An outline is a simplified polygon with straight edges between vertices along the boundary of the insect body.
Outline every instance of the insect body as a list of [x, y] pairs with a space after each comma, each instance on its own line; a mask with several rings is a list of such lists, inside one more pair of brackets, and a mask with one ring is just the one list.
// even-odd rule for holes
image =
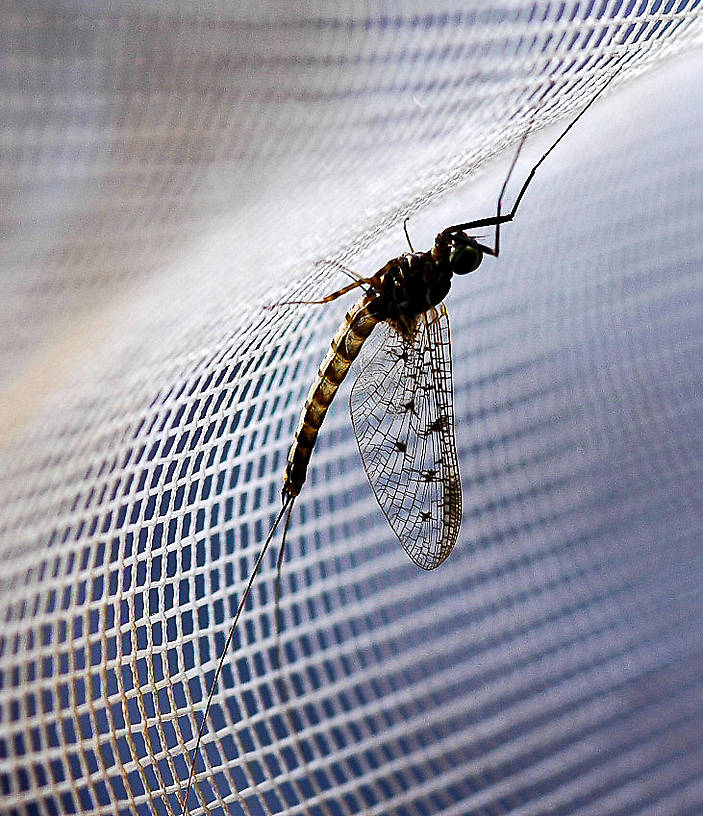
[[[529, 172], [508, 214], [500, 211], [504, 194], [527, 134], [523, 135], [499, 195], [496, 215], [445, 228], [437, 236], [433, 247], [425, 252], [415, 252], [406, 232], [411, 251], [391, 260], [369, 278], [356, 277], [352, 283], [317, 301], [292, 301], [288, 303], [326, 304], [357, 288], [364, 287], [365, 293], [347, 313], [335, 336], [309, 392], [291, 447], [282, 492], [283, 504], [260, 551], [243, 592], [218, 664], [195, 745], [182, 811], [187, 812], [197, 757], [218, 679], [255, 578], [277, 530], [283, 521], [276, 594], [277, 626], [280, 591], [280, 574], [287, 532], [294, 503], [303, 486], [320, 427], [343, 379], [375, 327], [383, 325], [386, 334], [352, 387], [350, 402], [352, 423], [365, 469], [380, 505], [409, 557], [420, 567], [433, 570], [447, 558], [457, 540], [462, 515], [462, 499], [454, 430], [450, 338], [447, 312], [442, 302], [450, 289], [453, 275], [465, 275], [477, 269], [486, 254], [497, 258], [500, 251], [500, 226], [513, 220], [524, 195], [538, 168], [615, 77], [613, 73]], [[493, 245], [483, 244], [467, 230], [495, 227]]]
[[[367, 292], [349, 311], [335, 336], [311, 388], [291, 448], [283, 490], [284, 503], [295, 498], [301, 490], [318, 431], [339, 386], [372, 330], [380, 323], [387, 323], [386, 338], [353, 387], [351, 402], [352, 421], [366, 471], [377, 498], [399, 540], [414, 562], [424, 569], [436, 568], [448, 555], [457, 540], [461, 517], [461, 490], [453, 427], [451, 365], [448, 316], [441, 302], [450, 289], [452, 275], [473, 272], [481, 262], [484, 250], [493, 251], [455, 226], [440, 232], [431, 251], [406, 253], [390, 261], [372, 277], [356, 282], [367, 287]], [[325, 299], [330, 300], [350, 290], [346, 287]]]

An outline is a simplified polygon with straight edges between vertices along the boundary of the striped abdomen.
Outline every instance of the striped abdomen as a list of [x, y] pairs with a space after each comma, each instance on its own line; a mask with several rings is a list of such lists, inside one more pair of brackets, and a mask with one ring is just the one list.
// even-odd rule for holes
[[289, 453], [287, 469], [283, 489], [283, 498], [298, 496], [305, 481], [308, 465], [321, 425], [341, 383], [374, 327], [381, 321], [377, 309], [378, 294], [371, 294], [361, 299], [350, 309], [335, 336], [308, 394], [295, 435], [295, 440]]

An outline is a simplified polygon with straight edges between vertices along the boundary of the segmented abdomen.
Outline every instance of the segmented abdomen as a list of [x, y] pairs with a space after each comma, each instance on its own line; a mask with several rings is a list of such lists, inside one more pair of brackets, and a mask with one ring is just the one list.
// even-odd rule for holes
[[316, 378], [311, 387], [295, 435], [295, 439], [289, 453], [287, 469], [283, 489], [284, 498], [298, 496], [305, 481], [309, 462], [321, 425], [341, 383], [374, 327], [383, 319], [378, 316], [377, 302], [378, 294], [372, 294], [360, 299], [349, 311], [334, 337], [330, 348], [322, 362]]

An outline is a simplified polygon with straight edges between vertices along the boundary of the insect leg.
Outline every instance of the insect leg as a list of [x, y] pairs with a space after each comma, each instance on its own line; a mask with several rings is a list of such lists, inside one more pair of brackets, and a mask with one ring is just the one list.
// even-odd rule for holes
[[328, 303], [361, 286], [373, 286], [375, 279], [363, 278], [359, 277], [355, 281], [323, 298], [315, 300], [296, 300], [284, 301], [265, 307], [267, 309], [272, 309], [278, 306], [289, 305], [319, 305]]
[[489, 218], [480, 219], [470, 222], [451, 226], [445, 229], [442, 234], [453, 238], [457, 232], [487, 226], [495, 226], [495, 238], [493, 247], [488, 246], [471, 239], [470, 243], [490, 255], [498, 257], [500, 250], [500, 225], [512, 221], [528, 188], [540, 166], [607, 88], [618, 74], [614, 72], [562, 132], [531, 169], [522, 186], [509, 213], [505, 214], [501, 213], [502, 200], [512, 173], [529, 132], [525, 133], [520, 141], [499, 195], [496, 216]]
[[326, 259], [315, 262], [315, 266], [319, 268], [323, 267], [332, 266], [336, 267], [344, 272], [349, 277], [357, 281], [362, 280], [362, 277], [352, 269], [338, 261], [330, 259]]
[[414, 253], [415, 251], [410, 239], [407, 227], [407, 224], [410, 219], [409, 217], [406, 217], [403, 222], [403, 227], [407, 241], [411, 251]]

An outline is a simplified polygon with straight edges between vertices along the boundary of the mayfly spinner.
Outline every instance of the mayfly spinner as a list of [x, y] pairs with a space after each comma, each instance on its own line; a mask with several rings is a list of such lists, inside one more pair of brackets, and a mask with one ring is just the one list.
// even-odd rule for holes
[[[388, 262], [370, 278], [354, 277], [353, 282], [321, 299], [287, 303], [326, 304], [359, 287], [365, 292], [345, 316], [312, 384], [291, 446], [282, 491], [282, 506], [257, 559], [239, 603], [210, 691], [195, 745], [183, 808], [186, 812], [197, 756], [219, 676], [256, 575], [275, 533], [285, 517], [278, 566], [277, 604], [280, 590], [280, 573], [287, 531], [294, 503], [302, 489], [319, 430], [339, 387], [370, 334], [381, 323], [386, 334], [352, 386], [350, 402], [351, 418], [363, 464], [377, 499], [399, 541], [415, 564], [428, 571], [439, 566], [449, 555], [457, 540], [462, 516], [462, 495], [454, 432], [453, 397], [449, 321], [443, 300], [448, 293], [454, 275], [464, 276], [478, 269], [485, 255], [500, 256], [500, 226], [512, 221], [537, 169], [613, 80], [611, 76], [530, 170], [509, 212], [502, 214], [503, 197], [529, 129], [520, 142], [500, 192], [496, 215], [447, 227], [438, 234], [431, 250], [416, 253], [403, 224], [410, 251]], [[466, 231], [495, 227], [492, 247]]]

